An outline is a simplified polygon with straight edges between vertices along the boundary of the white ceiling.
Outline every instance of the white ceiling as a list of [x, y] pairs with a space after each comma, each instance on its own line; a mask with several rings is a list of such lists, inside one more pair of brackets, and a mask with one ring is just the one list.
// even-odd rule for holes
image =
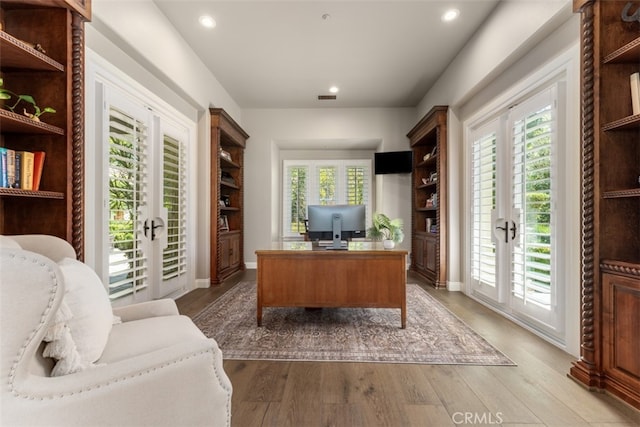
[[[497, 5], [500, 0], [463, 0], [317, 1], [299, 0], [277, 1], [153, 0], [241, 108], [386, 107], [415, 107], [446, 67]], [[443, 23], [439, 17], [450, 7], [460, 9], [460, 16], [455, 22]], [[204, 14], [212, 15], [218, 24], [213, 30], [199, 26], [198, 17]], [[327, 95], [332, 84], [341, 88], [336, 100], [317, 100], [318, 95]], [[330, 14], [329, 19], [323, 19], [324, 14]]]

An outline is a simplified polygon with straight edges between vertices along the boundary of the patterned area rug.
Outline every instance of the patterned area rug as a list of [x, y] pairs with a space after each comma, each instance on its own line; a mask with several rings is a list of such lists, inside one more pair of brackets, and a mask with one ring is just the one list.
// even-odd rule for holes
[[407, 329], [400, 329], [400, 309], [329, 308], [310, 310], [302, 308], [263, 308], [263, 327], [256, 327], [256, 284], [249, 282], [243, 282], [236, 285], [194, 317], [194, 322], [207, 336], [215, 339], [222, 350], [224, 359], [247, 360], [338, 361], [433, 364], [505, 365], [515, 365], [509, 358], [495, 348], [419, 286], [411, 284], [407, 285]]

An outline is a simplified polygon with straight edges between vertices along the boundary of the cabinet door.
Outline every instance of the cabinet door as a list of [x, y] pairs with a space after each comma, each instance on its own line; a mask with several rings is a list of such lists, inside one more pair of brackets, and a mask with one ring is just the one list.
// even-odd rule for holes
[[220, 270], [224, 270], [230, 267], [231, 264], [229, 255], [230, 251], [231, 244], [231, 240], [229, 236], [222, 236], [220, 239], [220, 252], [219, 254]]
[[436, 267], [436, 255], [437, 249], [436, 242], [435, 238], [427, 238], [425, 241], [425, 268], [430, 271], [435, 273]]
[[640, 302], [640, 279], [605, 273], [603, 277], [603, 368], [607, 375], [621, 381], [635, 389], [640, 391], [640, 358], [638, 352], [640, 348]]
[[233, 235], [229, 240], [229, 250], [228, 254], [229, 262], [230, 266], [234, 268], [240, 264], [240, 235]]

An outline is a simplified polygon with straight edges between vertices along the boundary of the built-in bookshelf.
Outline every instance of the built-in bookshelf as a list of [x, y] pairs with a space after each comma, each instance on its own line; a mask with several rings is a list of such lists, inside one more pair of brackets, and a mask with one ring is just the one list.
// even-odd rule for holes
[[[38, 233], [58, 236], [70, 242], [81, 260], [83, 258], [84, 214], [83, 190], [84, 172], [84, 22], [90, 18], [91, 0], [47, 0], [31, 1], [3, 0], [0, 6], [0, 70], [3, 90], [32, 97], [40, 109], [51, 107], [55, 112], [42, 114], [38, 121], [24, 115], [25, 111], [32, 114], [37, 112], [30, 103], [22, 101], [11, 111], [17, 98], [0, 101], [0, 158], [2, 162], [0, 179], [0, 234], [23, 234]], [[44, 153], [44, 161], [41, 166], [34, 164], [33, 174], [41, 173], [40, 186], [18, 185], [8, 176], [16, 165], [11, 162], [16, 153]]]
[[210, 108], [211, 122], [211, 219], [210, 246], [211, 250], [210, 267], [210, 279], [212, 284], [216, 285], [221, 283], [224, 279], [237, 272], [245, 269], [243, 253], [244, 249], [244, 153], [246, 142], [249, 137], [242, 129], [223, 109]]
[[637, 332], [640, 324], [640, 116], [633, 108], [632, 75], [640, 71], [640, 22], [634, 14], [639, 6], [627, 1], [574, 0], [574, 10], [581, 13], [582, 69], [582, 208], [581, 357], [571, 368], [570, 375], [588, 387], [607, 391], [640, 409], [640, 336]]
[[413, 155], [412, 194], [412, 219], [411, 234], [412, 238], [411, 269], [426, 278], [435, 288], [446, 287], [447, 229], [447, 201], [446, 188], [447, 172], [446, 159], [447, 153], [446, 134], [447, 114], [448, 106], [437, 106], [432, 108], [407, 135], [409, 139]]

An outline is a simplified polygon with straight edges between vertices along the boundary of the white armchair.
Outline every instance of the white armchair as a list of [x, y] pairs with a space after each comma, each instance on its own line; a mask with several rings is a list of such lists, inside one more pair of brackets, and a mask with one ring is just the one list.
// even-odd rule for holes
[[113, 311], [123, 322], [110, 325], [104, 349], [98, 359], [86, 369], [60, 376], [50, 376], [54, 361], [43, 356], [44, 339], [53, 324], [59, 320], [57, 316], [65, 293], [64, 274], [57, 262], [66, 257], [75, 259], [75, 251], [66, 241], [50, 236], [30, 235], [26, 236], [0, 236], [0, 335], [1, 339], [0, 364], [2, 387], [0, 391], [0, 426], [107, 426], [230, 426], [232, 386], [223, 369], [221, 352], [214, 340], [206, 338], [188, 317], [180, 316], [173, 300], [162, 300], [128, 306]]

